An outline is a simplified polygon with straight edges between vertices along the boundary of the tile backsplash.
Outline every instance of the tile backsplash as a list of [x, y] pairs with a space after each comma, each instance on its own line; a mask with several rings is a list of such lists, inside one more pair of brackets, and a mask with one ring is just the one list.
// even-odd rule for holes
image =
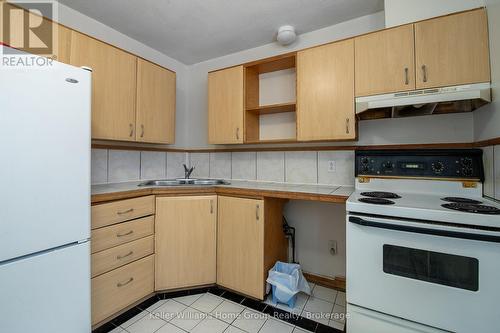
[[[184, 176], [183, 163], [196, 167], [191, 177], [216, 178], [242, 180], [252, 180], [309, 184], [354, 185], [354, 151], [333, 151], [253, 152], [187, 153], [116, 150], [92, 149], [92, 184], [98, 184], [142, 180], [168, 178], [178, 178]], [[329, 161], [334, 161], [335, 167], [334, 173], [328, 170]]]
[[484, 195], [488, 197], [500, 200], [500, 145], [495, 146], [489, 146], [483, 148], [483, 156], [484, 168], [485, 180], [483, 188]]

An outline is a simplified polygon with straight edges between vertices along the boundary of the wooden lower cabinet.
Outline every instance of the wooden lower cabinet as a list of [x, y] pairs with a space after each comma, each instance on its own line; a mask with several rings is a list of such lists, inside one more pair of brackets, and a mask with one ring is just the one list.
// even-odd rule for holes
[[142, 298], [150, 294], [154, 291], [154, 254], [122, 267], [101, 275], [92, 279], [92, 324], [94, 325], [100, 322]]
[[282, 209], [283, 201], [274, 199], [263, 199], [259, 200], [224, 196], [219, 196], [217, 247], [217, 284], [249, 296], [263, 300], [265, 293], [265, 281], [268, 271], [277, 260], [287, 260], [287, 241], [282, 230]]
[[156, 198], [156, 225], [155, 236], [156, 252], [155, 271], [156, 276], [155, 289], [162, 290], [212, 284], [216, 283], [216, 245], [217, 195], [204, 196], [162, 197]]

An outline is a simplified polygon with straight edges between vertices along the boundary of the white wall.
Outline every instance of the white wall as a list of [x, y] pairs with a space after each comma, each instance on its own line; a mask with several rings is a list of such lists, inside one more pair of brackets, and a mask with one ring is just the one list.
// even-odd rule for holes
[[500, 0], [486, 0], [486, 5], [488, 16], [489, 29], [490, 51], [491, 74], [492, 84], [492, 92], [493, 102], [490, 104], [474, 112], [474, 133], [476, 141], [485, 140], [497, 137], [500, 137]]
[[391, 27], [434, 17], [484, 6], [485, 4], [485, 0], [384, 0], [385, 21], [386, 27]]
[[188, 133], [187, 127], [189, 123], [187, 120], [187, 106], [186, 102], [188, 86], [188, 67], [184, 64], [159, 52], [89, 17], [62, 4], [58, 5], [58, 21], [62, 24], [76, 30], [94, 37], [147, 59], [176, 72], [177, 79], [176, 96], [177, 109], [176, 116], [176, 144], [173, 146], [183, 147], [187, 147]]
[[[291, 201], [285, 207], [284, 214], [288, 222], [291, 226], [296, 228], [296, 259], [301, 265], [304, 271], [330, 277], [341, 276], [345, 276], [345, 262], [346, 258], [345, 241], [345, 235], [346, 217], [345, 205], [341, 204], [322, 203], [307, 201]], [[337, 254], [331, 255], [329, 249], [329, 240], [337, 240]]]

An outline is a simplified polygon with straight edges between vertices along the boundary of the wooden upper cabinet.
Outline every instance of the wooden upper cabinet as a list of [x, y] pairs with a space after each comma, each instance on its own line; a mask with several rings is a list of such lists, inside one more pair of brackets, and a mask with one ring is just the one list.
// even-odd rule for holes
[[425, 88], [485, 82], [490, 82], [489, 46], [487, 17], [485, 9], [481, 9], [415, 23], [416, 72], [416, 88]]
[[156, 290], [161, 290], [211, 284], [216, 283], [216, 236], [217, 214], [217, 196], [160, 197], [156, 199], [155, 239], [156, 249], [156, 284]]
[[243, 134], [244, 102], [243, 66], [239, 66], [208, 73], [208, 139], [210, 144], [230, 144], [243, 143], [244, 133]]
[[297, 55], [297, 139], [301, 141], [322, 140], [347, 140], [356, 138], [354, 99], [354, 39], [347, 40], [299, 51]]
[[129, 141], [135, 141], [136, 75], [136, 57], [119, 49], [72, 30], [70, 64], [77, 66], [87, 66], [92, 68], [92, 138]]
[[161, 143], [170, 144], [175, 142], [175, 119], [176, 97], [176, 74], [159, 66], [139, 58], [137, 60], [137, 93], [136, 140], [142, 142]]
[[410, 24], [365, 35], [355, 38], [355, 81], [356, 85], [355, 90], [356, 96], [363, 96], [401, 91], [415, 90], [414, 40], [413, 24]]

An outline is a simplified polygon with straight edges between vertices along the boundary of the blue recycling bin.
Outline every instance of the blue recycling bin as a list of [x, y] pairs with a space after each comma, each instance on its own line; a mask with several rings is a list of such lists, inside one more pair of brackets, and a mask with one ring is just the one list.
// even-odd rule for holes
[[299, 264], [291, 264], [278, 261], [269, 272], [266, 282], [272, 286], [272, 296], [273, 302], [287, 304], [290, 308], [294, 308], [296, 302], [298, 292], [305, 292], [306, 294], [310, 294], [310, 288], [306, 280], [303, 275]]

